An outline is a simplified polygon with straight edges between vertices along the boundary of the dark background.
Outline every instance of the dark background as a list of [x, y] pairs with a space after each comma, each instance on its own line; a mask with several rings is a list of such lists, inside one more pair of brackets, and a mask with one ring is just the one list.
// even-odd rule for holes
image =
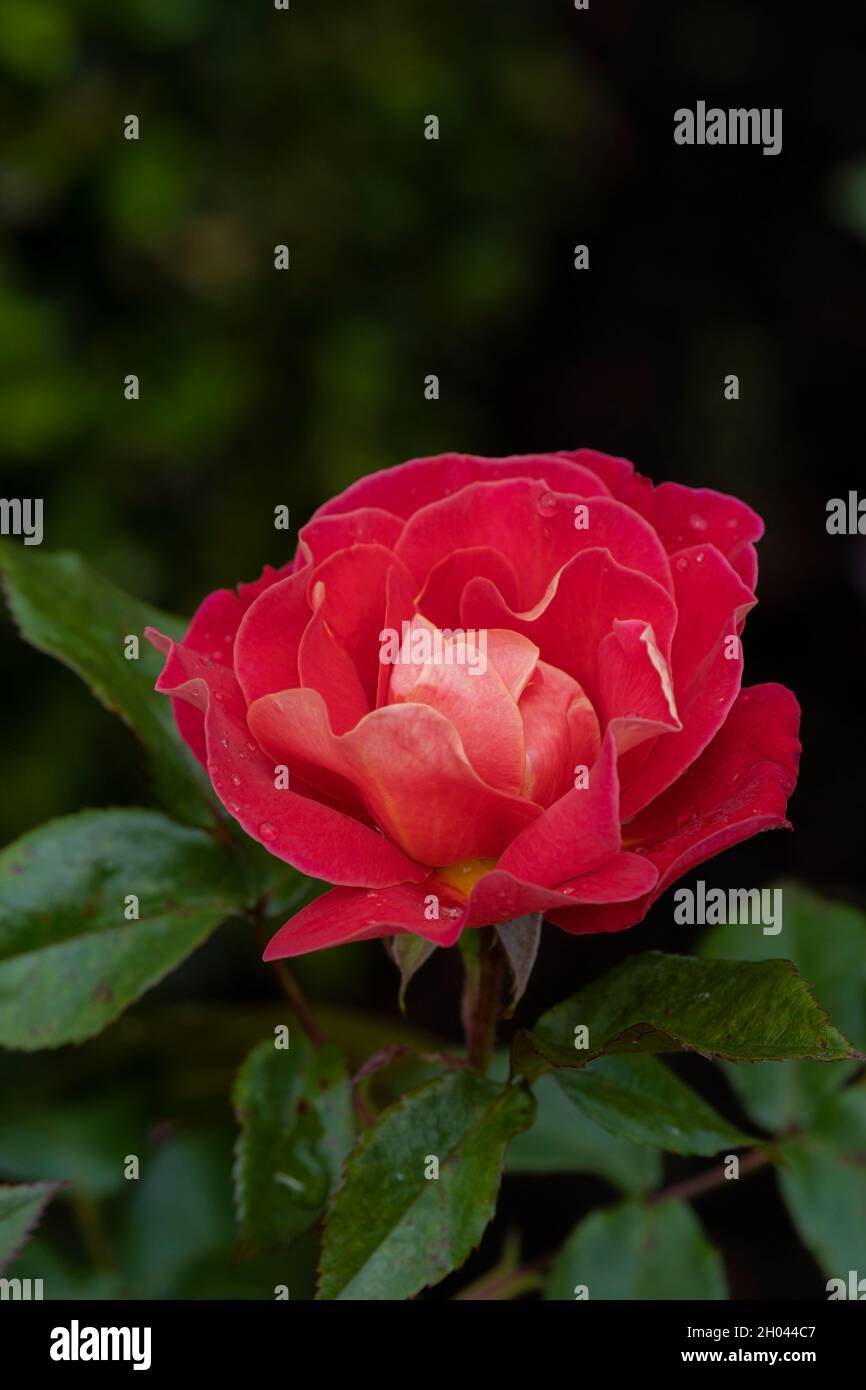
[[[826, 501], [866, 485], [862, 448], [866, 306], [866, 51], [855, 7], [595, 1], [582, 13], [565, 0], [303, 4], [276, 13], [266, 0], [6, 0], [0, 32], [0, 431], [4, 495], [45, 497], [45, 549], [71, 548], [121, 586], [170, 610], [188, 614], [206, 593], [284, 561], [272, 508], [288, 503], [296, 530], [320, 502], [365, 472], [445, 449], [496, 455], [587, 446], [630, 457], [643, 474], [737, 493], [765, 517], [759, 600], [745, 632], [746, 684], [772, 679], [793, 687], [803, 706], [803, 772], [790, 810], [796, 833], [759, 837], [713, 864], [713, 884], [766, 884], [786, 872], [831, 895], [866, 906], [864, 686], [866, 682], [866, 538], [827, 536]], [[149, 802], [144, 763], [134, 742], [70, 674], [20, 644], [7, 621], [0, 646], [8, 710], [0, 807], [3, 839], [79, 807]], [[766, 1174], [701, 1202], [700, 1217], [724, 1249], [735, 1296], [823, 1296], [823, 1278], [796, 1240]], [[638, 946], [691, 950], [665, 896], [642, 926], [620, 937], [569, 939], [549, 927], [520, 1022]], [[580, 1213], [611, 1194], [600, 1180], [510, 1178], [496, 1226], [466, 1274], [487, 1266], [509, 1224], [520, 1225], [529, 1255], [557, 1246]], [[187, 999], [248, 1006], [276, 995], [249, 942], [229, 927], [158, 992], [166, 1007]], [[300, 974], [314, 1001], [397, 1016], [393, 971], [378, 942], [302, 962]], [[783, 151], [674, 145], [673, 112], [702, 98], [708, 105], [783, 107]], [[457, 1039], [458, 961], [438, 956], [411, 987], [410, 1021]], [[706, 1093], [733, 1118], [740, 1113], [715, 1072]], [[274, 244], [290, 246], [291, 271], [274, 272]], [[80, 1060], [73, 1063], [79, 1088], [103, 1084]], [[123, 377], [140, 376], [141, 400], [123, 400]], [[140, 141], [121, 138], [126, 114], [140, 116]], [[441, 400], [424, 401], [424, 376], [440, 376]], [[589, 245], [590, 270], [573, 270], [575, 244]], [[440, 117], [439, 142], [422, 138], [426, 114]], [[739, 375], [740, 400], [723, 399], [726, 374]]]

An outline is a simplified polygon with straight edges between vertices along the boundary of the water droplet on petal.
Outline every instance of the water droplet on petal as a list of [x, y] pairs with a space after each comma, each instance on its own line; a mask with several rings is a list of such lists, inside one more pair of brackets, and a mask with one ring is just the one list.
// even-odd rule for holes
[[267, 842], [271, 841], [276, 838], [277, 830], [275, 826], [271, 823], [266, 821], [260, 824], [258, 828], [258, 832], [262, 839]]
[[686, 557], [680, 555], [675, 562], [675, 566], [678, 571], [683, 572], [688, 569], [688, 561]]
[[699, 551], [696, 555], [696, 562], [700, 563], [704, 562], [705, 558], [705, 551]]
[[698, 513], [693, 513], [689, 518], [689, 523], [694, 530], [701, 531], [707, 530], [707, 519]]
[[236, 815], [240, 809], [239, 803], [233, 800], [229, 800], [226, 804], [231, 814]]
[[232, 773], [230, 776], [230, 780], [233, 785], [237, 787], [241, 785], [241, 780], [240, 776], [236, 773]]
[[692, 813], [682, 814], [676, 817], [676, 824], [677, 828], [682, 828], [693, 823], [698, 819], [696, 815], [693, 811]]
[[251, 752], [255, 752], [257, 748], [256, 742], [248, 742], [247, 747]]
[[551, 516], [555, 514], [557, 507], [557, 502], [556, 495], [550, 491], [546, 491], [540, 495], [537, 501], [537, 509], [540, 515], [545, 516]]

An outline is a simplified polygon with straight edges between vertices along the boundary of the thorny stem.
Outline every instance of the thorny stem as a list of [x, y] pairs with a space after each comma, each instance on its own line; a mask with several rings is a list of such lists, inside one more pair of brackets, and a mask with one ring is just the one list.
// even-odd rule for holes
[[474, 950], [464, 955], [466, 974], [462, 1004], [462, 1019], [467, 1045], [469, 1064], [483, 1073], [488, 1070], [493, 1053], [497, 1025], [503, 1013], [504, 958], [495, 927], [486, 927], [477, 930], [477, 944], [473, 942]]

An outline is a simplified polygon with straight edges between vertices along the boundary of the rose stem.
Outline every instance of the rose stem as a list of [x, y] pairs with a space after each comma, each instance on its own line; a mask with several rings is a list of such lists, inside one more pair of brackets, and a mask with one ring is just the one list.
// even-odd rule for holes
[[466, 973], [462, 1003], [462, 1020], [467, 1044], [469, 1064], [485, 1074], [488, 1069], [493, 1053], [497, 1025], [502, 1015], [503, 977], [503, 957], [495, 927], [484, 927], [465, 934], [473, 939], [465, 944], [463, 950]]

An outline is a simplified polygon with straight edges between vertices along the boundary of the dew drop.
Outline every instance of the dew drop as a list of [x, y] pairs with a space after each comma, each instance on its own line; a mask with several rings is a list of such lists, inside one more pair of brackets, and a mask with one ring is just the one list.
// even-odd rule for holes
[[705, 559], [705, 552], [701, 550], [697, 553], [695, 558], [697, 563], [703, 563]]
[[214, 697], [217, 702], [222, 702], [224, 698], [222, 693], [218, 691], [214, 691]]
[[557, 508], [557, 500], [555, 494], [548, 490], [540, 495], [537, 501], [537, 509], [540, 515], [545, 516], [553, 516]]
[[689, 523], [694, 530], [701, 531], [707, 530], [707, 519], [698, 513], [693, 513], [689, 518]]
[[676, 569], [681, 572], [685, 572], [688, 568], [688, 561], [686, 557], [681, 556], [676, 559], [675, 564]]
[[241, 782], [241, 777], [236, 773], [232, 773], [230, 776], [231, 783], [235, 786], [240, 786]]
[[255, 752], [257, 748], [256, 743], [251, 741], [247, 743], [247, 747], [250, 752]]
[[277, 836], [277, 828], [271, 823], [266, 821], [260, 824], [258, 828], [258, 832], [264, 841], [271, 841]]
[[695, 813], [680, 814], [676, 819], [676, 824], [677, 828], [682, 828], [695, 822], [697, 818]]
[[230, 813], [236, 815], [240, 809], [239, 803], [233, 800], [229, 800], [226, 804]]

